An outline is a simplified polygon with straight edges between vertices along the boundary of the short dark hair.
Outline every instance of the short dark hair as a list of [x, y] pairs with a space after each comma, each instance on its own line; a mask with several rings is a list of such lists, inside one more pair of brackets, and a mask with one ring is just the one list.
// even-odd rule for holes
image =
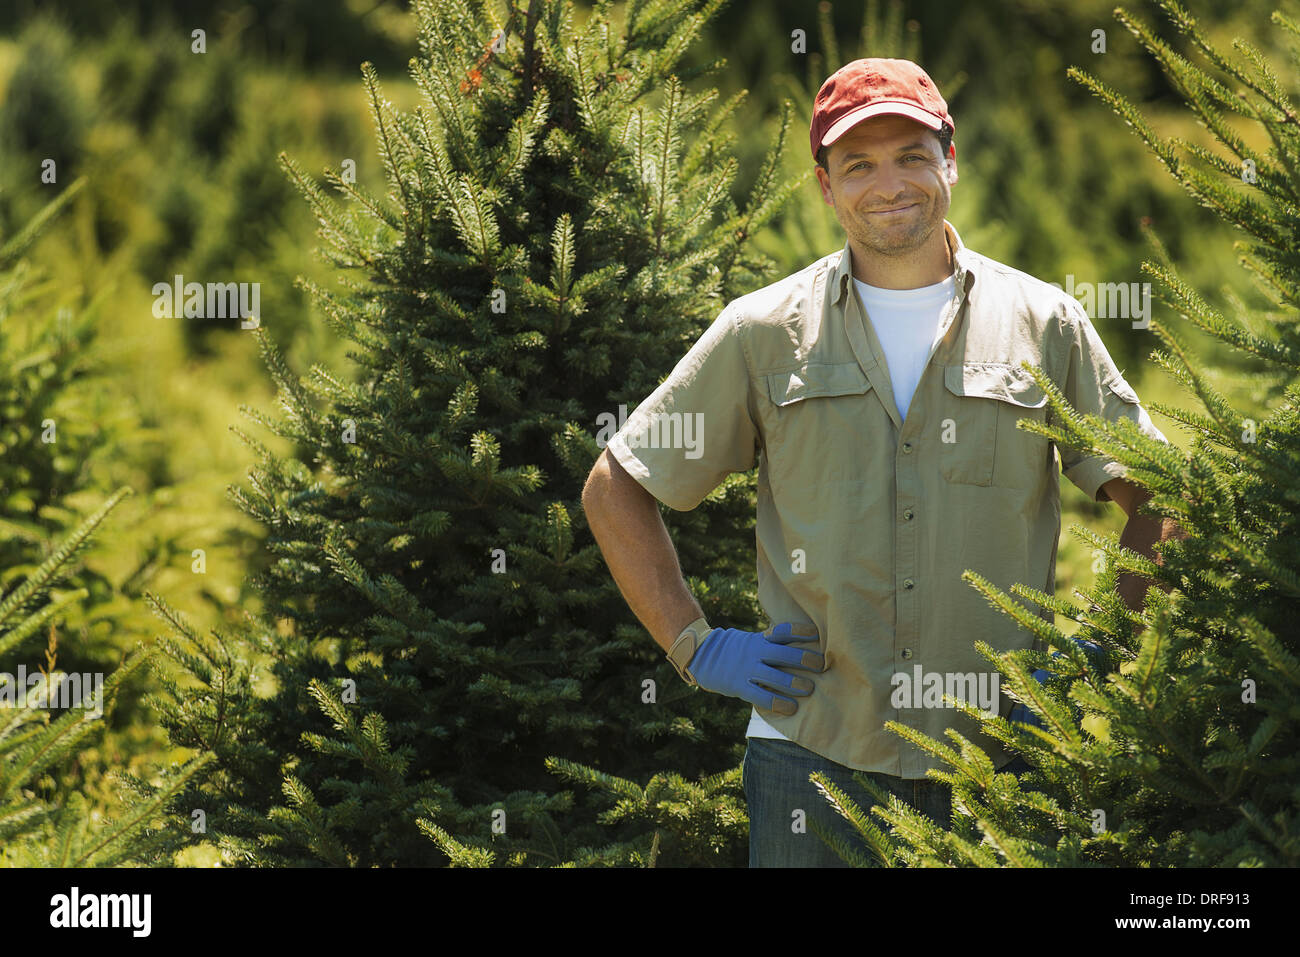
[[[942, 157], [947, 160], [954, 130], [945, 122], [939, 131], [933, 131], [939, 141]], [[829, 173], [828, 161], [829, 147], [824, 145], [818, 148], [816, 163]]]

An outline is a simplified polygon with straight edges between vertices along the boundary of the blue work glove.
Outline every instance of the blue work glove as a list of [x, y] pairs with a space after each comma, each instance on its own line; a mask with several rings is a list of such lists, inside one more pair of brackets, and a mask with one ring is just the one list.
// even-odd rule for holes
[[[1007, 719], [1012, 722], [1019, 722], [1031, 727], [1043, 728], [1042, 720], [1022, 703], [1016, 702]], [[1099, 667], [1105, 660], [1105, 654], [1101, 648], [1094, 643], [1081, 639], [1072, 639], [1088, 656], [1094, 667]], [[1045, 684], [1050, 673], [1045, 669], [1039, 669], [1033, 672], [1033, 676], [1041, 684]], [[1063, 657], [1063, 652], [1053, 652], [1052, 657]]]
[[742, 699], [759, 708], [785, 715], [794, 715], [798, 702], [786, 695], [809, 696], [815, 687], [810, 679], [790, 674], [780, 668], [790, 668], [819, 673], [825, 671], [825, 658], [820, 652], [793, 646], [800, 643], [817, 643], [817, 631], [814, 625], [781, 623], [763, 632], [751, 632], [734, 629], [715, 628], [706, 635], [687, 664], [687, 669], [698, 685], [706, 690]]

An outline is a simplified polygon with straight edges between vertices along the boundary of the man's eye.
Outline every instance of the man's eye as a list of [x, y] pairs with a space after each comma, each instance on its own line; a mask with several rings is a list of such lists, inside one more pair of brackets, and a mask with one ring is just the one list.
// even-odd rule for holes
[[904, 159], [911, 160], [922, 160], [926, 158], [918, 154], [910, 154]]

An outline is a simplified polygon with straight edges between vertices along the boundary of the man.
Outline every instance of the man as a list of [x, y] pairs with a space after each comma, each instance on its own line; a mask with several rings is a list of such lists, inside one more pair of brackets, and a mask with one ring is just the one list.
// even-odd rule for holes
[[[1032, 637], [959, 578], [970, 567], [1004, 590], [1021, 581], [1053, 594], [1061, 472], [1092, 499], [1117, 502], [1129, 517], [1120, 542], [1150, 557], [1152, 544], [1175, 530], [1134, 513], [1148, 496], [1123, 478], [1125, 467], [1103, 456], [1086, 456], [1054, 443], [1016, 428], [1017, 419], [1048, 420], [1047, 398], [1020, 362], [1042, 367], [1076, 410], [1132, 421], [1163, 441], [1077, 301], [1055, 287], [966, 249], [946, 217], [957, 172], [953, 118], [929, 75], [910, 61], [873, 58], [854, 61], [827, 78], [815, 101], [810, 133], [822, 194], [848, 235], [845, 247], [790, 276], [732, 301], [609, 443], [587, 480], [582, 499], [594, 534], [624, 597], [686, 682], [753, 704], [742, 777], [750, 812], [750, 866], [845, 866], [815, 833], [854, 834], [807, 777], [821, 770], [867, 808], [874, 803], [850, 777], [858, 770], [946, 827], [950, 812], [949, 786], [925, 776], [943, 763], [882, 726], [892, 719], [947, 743], [949, 726], [983, 747], [1002, 771], [1013, 756], [940, 698], [945, 690], [1006, 718], [1013, 704], [973, 645], [982, 639], [998, 651], [1031, 647]], [[750, 470], [758, 459], [757, 596], [773, 626], [761, 633], [710, 627], [687, 588], [655, 499], [681, 511], [692, 509], [731, 472]], [[703, 429], [689, 451], [672, 447], [670, 426], [694, 413]], [[1146, 583], [1125, 581], [1121, 594], [1138, 608]]]

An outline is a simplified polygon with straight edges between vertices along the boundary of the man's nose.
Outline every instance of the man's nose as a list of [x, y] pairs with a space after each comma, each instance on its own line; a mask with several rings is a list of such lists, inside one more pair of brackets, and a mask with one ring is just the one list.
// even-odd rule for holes
[[902, 199], [908, 192], [908, 186], [899, 172], [890, 165], [886, 165], [877, 174], [872, 184], [872, 193], [875, 201], [873, 205], [878, 209], [888, 208], [893, 204]]

